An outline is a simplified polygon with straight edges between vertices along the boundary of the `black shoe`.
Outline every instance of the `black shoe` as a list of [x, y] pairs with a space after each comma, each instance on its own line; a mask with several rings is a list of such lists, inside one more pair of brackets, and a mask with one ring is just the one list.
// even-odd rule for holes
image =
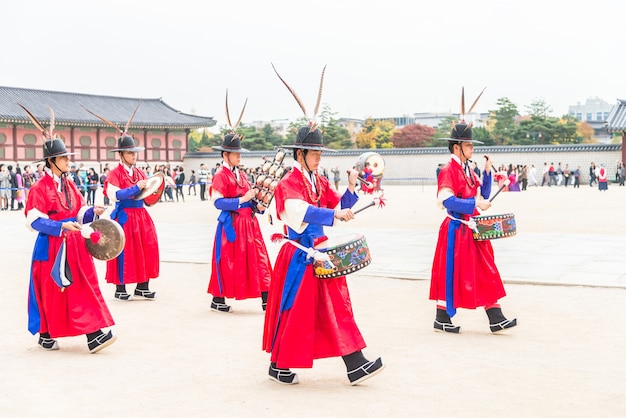
[[458, 326], [453, 325], [455, 324], [449, 323], [440, 322], [436, 320], [434, 322], [434, 330], [439, 331], [451, 333], [457, 333], [457, 334], [461, 332], [461, 328], [462, 327]]
[[266, 311], [267, 307], [267, 302], [262, 302], [262, 310], [265, 311]]
[[224, 303], [217, 303], [213, 301], [211, 303], [211, 309], [215, 311], [228, 313], [232, 311], [232, 310], [231, 306]]
[[134, 300], [133, 299], [132, 295], [125, 292], [120, 292], [116, 291], [114, 297], [119, 300], [126, 301]]
[[370, 361], [356, 369], [348, 372], [347, 374], [350, 381], [351, 385], [357, 385], [379, 373], [384, 369], [384, 365], [380, 357], [374, 361]]
[[293, 372], [289, 369], [282, 369], [276, 367], [275, 363], [271, 363], [269, 369], [269, 375], [270, 379], [282, 384], [286, 384], [290, 385], [299, 383], [297, 374]]
[[57, 341], [54, 339], [49, 338], [45, 338], [40, 336], [39, 339], [38, 343], [42, 349], [50, 351], [56, 350], [60, 349], [59, 348]]
[[136, 296], [151, 300], [155, 299], [156, 292], [145, 289], [135, 289], [134, 294]]
[[101, 350], [112, 344], [117, 338], [110, 330], [107, 334], [100, 334], [93, 339], [88, 342], [88, 347], [91, 354], [96, 353]]
[[490, 329], [492, 333], [495, 333], [517, 326], [517, 321], [515, 317], [513, 320], [510, 320], [506, 319], [498, 323], [494, 324], [490, 324]]

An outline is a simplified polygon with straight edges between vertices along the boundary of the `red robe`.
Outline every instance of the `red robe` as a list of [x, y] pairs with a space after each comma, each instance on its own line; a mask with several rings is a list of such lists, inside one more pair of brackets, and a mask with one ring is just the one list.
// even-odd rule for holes
[[[263, 349], [271, 354], [271, 362], [276, 362], [279, 368], [311, 368], [314, 359], [347, 355], [362, 349], [367, 346], [355, 322], [345, 276], [329, 279], [319, 279], [314, 275], [312, 264], [307, 265], [301, 282], [291, 308], [280, 312], [287, 271], [296, 249], [291, 243], [284, 243], [277, 257], [271, 284], [264, 326]], [[315, 205], [306, 191], [305, 181], [300, 170], [295, 168], [279, 182], [275, 192], [275, 200], [278, 217], [285, 211], [285, 199], [298, 199]], [[321, 196], [318, 207], [334, 209], [342, 198], [329, 184], [327, 179], [318, 175]], [[317, 236], [315, 243], [324, 240], [325, 236]]]
[[[495, 264], [493, 249], [489, 240], [477, 241], [473, 239], [472, 230], [462, 223], [454, 236], [454, 260], [448, 260], [446, 254], [448, 246], [448, 231], [452, 220], [446, 216], [440, 227], [437, 245], [435, 252], [431, 277], [430, 300], [446, 301], [446, 280], [447, 264], [452, 265], [454, 287], [453, 292], [454, 308], [467, 308], [474, 309], [480, 306], [487, 306], [493, 304], [506, 295], [499, 272]], [[467, 181], [461, 165], [453, 158], [441, 171], [438, 177], [438, 193], [444, 188], [451, 189], [456, 197], [466, 199], [478, 196], [479, 181], [474, 172], [469, 171], [474, 180], [474, 187], [468, 178]], [[464, 220], [470, 219], [468, 215], [461, 215]], [[485, 181], [491, 181], [491, 176], [486, 176]], [[473, 216], [479, 215], [478, 211], [474, 210]]]
[[[246, 206], [222, 215], [231, 217], [236, 236], [235, 242], [229, 242], [226, 236], [226, 231], [218, 225], [214, 243], [212, 262], [212, 270], [208, 290], [213, 296], [239, 299], [256, 298], [260, 297], [261, 293], [269, 290], [272, 271], [270, 260], [258, 221], [252, 214], [252, 209]], [[221, 168], [214, 177], [212, 187], [213, 191], [219, 192], [225, 199], [240, 197], [252, 188], [244, 171], [239, 170], [240, 179], [238, 183], [234, 173], [226, 168]], [[221, 250], [220, 259], [218, 265], [216, 252], [219, 246]]]
[[[106, 281], [113, 284], [142, 283], [159, 276], [159, 250], [156, 229], [151, 217], [141, 201], [135, 201], [131, 199], [116, 200], [116, 206], [112, 215], [113, 219], [122, 225], [125, 235], [125, 243], [124, 250], [117, 258], [107, 261]], [[135, 186], [138, 181], [147, 178], [145, 173], [135, 167], [131, 178], [124, 164], [120, 164], [110, 172], [105, 183], [103, 193], [115, 202], [116, 196], [109, 195], [109, 184], [123, 190]], [[132, 204], [139, 207], [128, 207], [121, 209], [125, 204]]]
[[[63, 230], [61, 236], [50, 235], [40, 232], [36, 244], [31, 267], [31, 278], [29, 300], [29, 330], [33, 333], [49, 333], [51, 338], [84, 335], [115, 324], [102, 296], [93, 259], [86, 246], [85, 240], [79, 231], [74, 232]], [[66, 180], [67, 188], [73, 207], [68, 210], [64, 193], [57, 191], [57, 185], [50, 175], [46, 174], [39, 181], [35, 182], [29, 192], [25, 212], [27, 218], [30, 211], [37, 210], [54, 221], [64, 221], [70, 219], [75, 219], [80, 209], [86, 205], [85, 200], [72, 180]], [[51, 278], [52, 267], [64, 239], [65, 239], [67, 258], [74, 282], [63, 290]]]

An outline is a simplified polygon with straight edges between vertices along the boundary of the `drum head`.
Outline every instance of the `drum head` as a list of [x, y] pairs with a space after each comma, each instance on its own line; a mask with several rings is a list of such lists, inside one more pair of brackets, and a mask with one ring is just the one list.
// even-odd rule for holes
[[372, 152], [366, 152], [361, 155], [357, 161], [356, 168], [358, 171], [362, 171], [365, 166], [366, 161], [368, 164], [369, 162], [373, 177], [378, 177], [382, 176], [385, 166], [384, 160], [378, 153]]
[[319, 250], [323, 250], [336, 247], [344, 244], [356, 241], [364, 236], [361, 234], [343, 234], [338, 236], [330, 237], [326, 240], [321, 242], [314, 246], [314, 248]]
[[163, 173], [159, 172], [147, 179], [146, 187], [135, 198], [135, 200], [144, 200], [145, 205], [151, 206], [159, 201], [164, 190], [165, 184], [164, 177]]
[[89, 238], [86, 239], [86, 245], [88, 250], [93, 257], [97, 259], [106, 261], [116, 258], [121, 253], [124, 248], [125, 242], [125, 235], [121, 226], [116, 221], [104, 218], [103, 219], [99, 219], [89, 224], [92, 229], [100, 233], [100, 237], [96, 244]]

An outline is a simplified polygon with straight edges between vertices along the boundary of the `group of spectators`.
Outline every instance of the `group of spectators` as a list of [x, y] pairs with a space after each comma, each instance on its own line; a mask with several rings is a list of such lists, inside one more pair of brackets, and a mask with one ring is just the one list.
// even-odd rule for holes
[[[509, 184], [504, 187], [503, 191], [523, 191], [532, 186], [562, 186], [566, 187], [570, 185], [575, 188], [579, 188], [583, 174], [581, 167], [571, 168], [568, 164], [562, 165], [562, 163], [545, 162], [540, 174], [534, 165], [502, 165], [493, 168], [493, 178], [500, 188], [508, 178]], [[604, 164], [597, 165], [591, 161], [588, 172], [590, 188], [596, 185], [601, 190], [606, 190], [608, 181], [607, 176], [607, 171]], [[616, 161], [615, 183], [624, 186], [626, 178], [626, 168], [624, 162]], [[480, 177], [481, 173], [475, 161], [472, 165], [473, 171]], [[437, 168], [437, 177], [443, 165], [439, 164]]]

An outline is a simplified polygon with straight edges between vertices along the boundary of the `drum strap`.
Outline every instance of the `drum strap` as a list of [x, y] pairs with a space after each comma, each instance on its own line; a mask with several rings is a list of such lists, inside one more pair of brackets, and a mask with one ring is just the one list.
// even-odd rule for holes
[[469, 220], [465, 220], [453, 217], [452, 215], [448, 213], [447, 217], [451, 219], [459, 222], [462, 223], [467, 226], [475, 232], [478, 232], [477, 225], [474, 219], [471, 216]]

